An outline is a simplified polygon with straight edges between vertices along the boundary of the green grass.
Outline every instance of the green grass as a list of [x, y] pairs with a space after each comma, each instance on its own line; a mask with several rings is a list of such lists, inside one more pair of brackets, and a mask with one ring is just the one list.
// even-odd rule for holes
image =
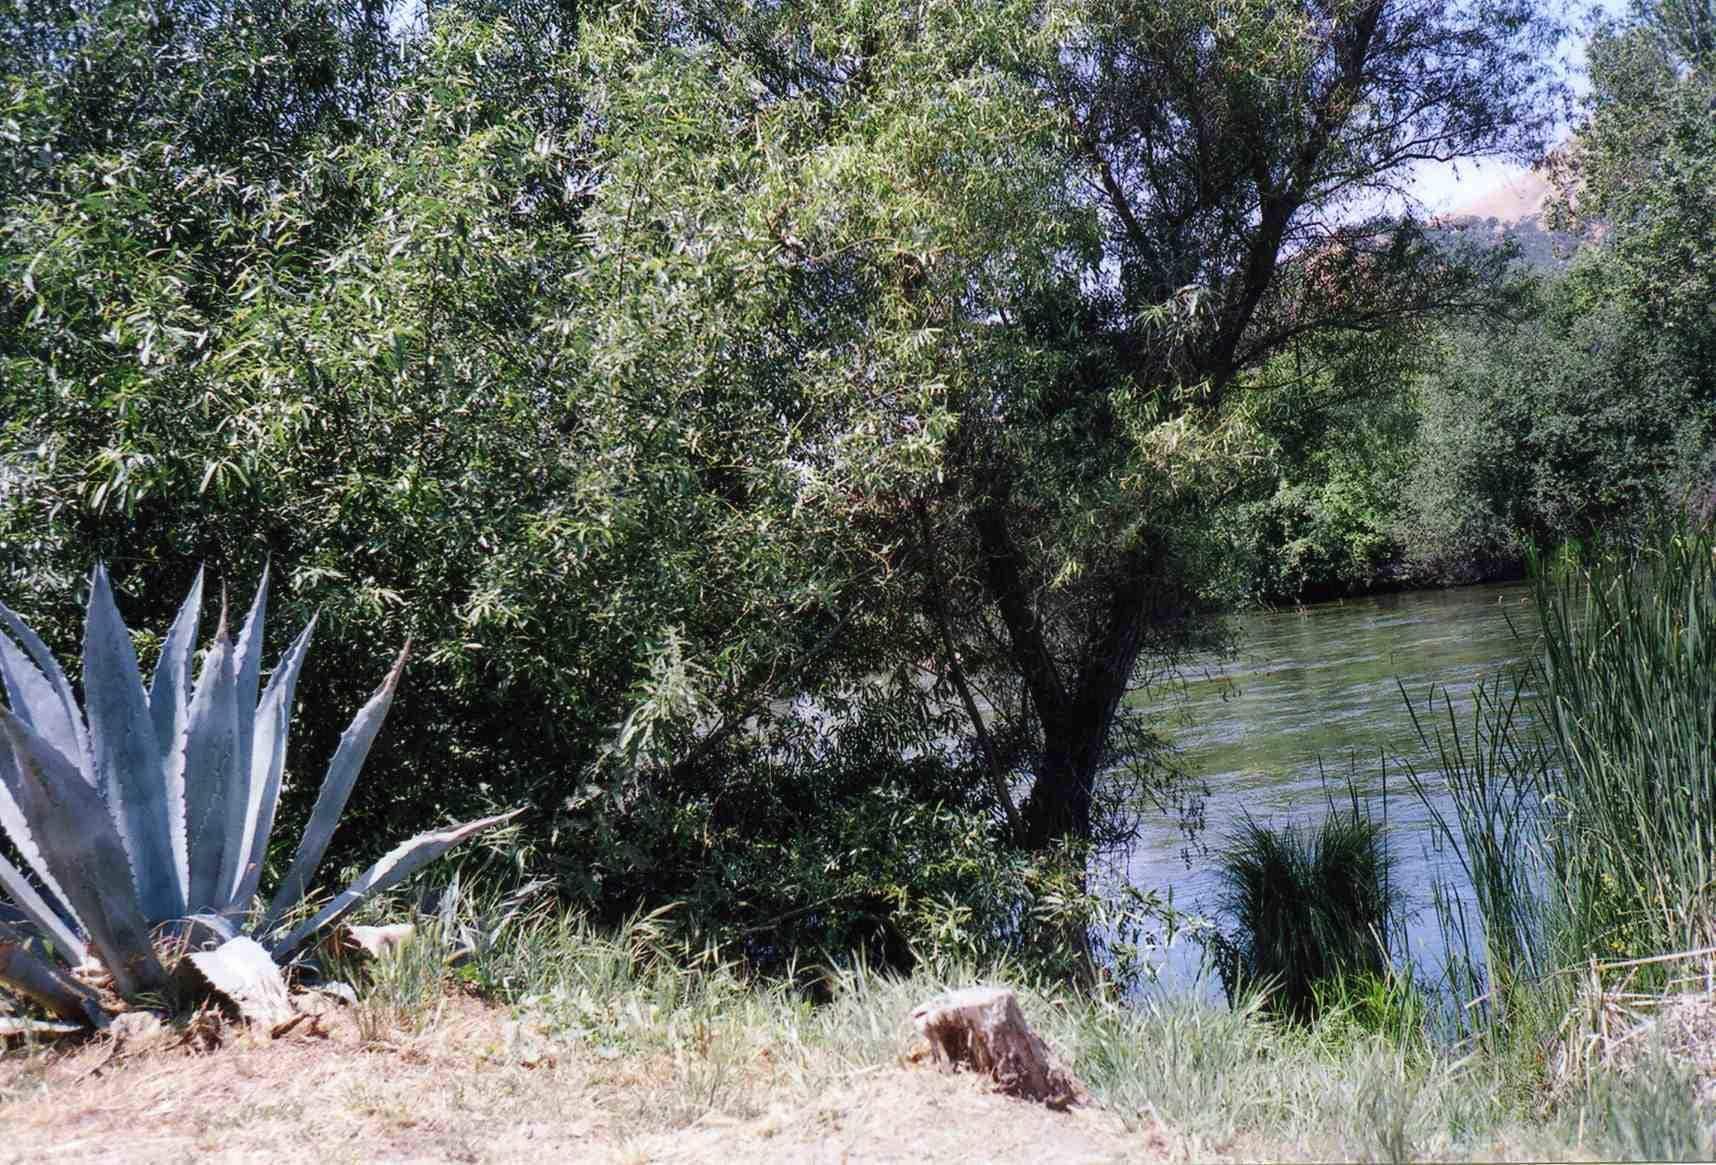
[[[1635, 962], [1705, 947], [1716, 937], [1712, 909], [1716, 902], [1716, 544], [1708, 534], [1669, 531], [1636, 550], [1577, 556], [1566, 551], [1538, 575], [1535, 593], [1542, 627], [1532, 663], [1522, 675], [1481, 685], [1469, 723], [1459, 723], [1444, 699], [1443, 715], [1420, 718], [1419, 732], [1437, 760], [1455, 807], [1452, 821], [1438, 813], [1430, 789], [1414, 774], [1414, 785], [1464, 866], [1463, 874], [1474, 891], [1476, 919], [1463, 916], [1445, 894], [1439, 903], [1452, 948], [1466, 951], [1450, 970], [1455, 993], [1484, 1002], [1469, 1014], [1490, 1040], [1539, 1038], [1575, 1005], [1573, 969]], [[1630, 990], [1666, 989], [1677, 969], [1671, 961], [1624, 968]]]
[[[615, 1062], [652, 1064], [660, 1079], [634, 1092], [628, 1119], [639, 1133], [684, 1127], [709, 1114], [746, 1120], [783, 1101], [801, 1105], [858, 1077], [893, 1068], [916, 1041], [905, 1019], [915, 1005], [945, 990], [981, 981], [1013, 984], [1030, 1021], [1102, 1104], [1143, 1128], [1161, 1122], [1188, 1157], [1321, 1160], [1620, 1158], [1648, 1148], [1699, 1145], [1707, 1117], [1664, 1068], [1636, 1090], [1622, 1078], [1596, 1073], [1587, 1084], [1550, 1096], [1544, 1069], [1467, 1044], [1441, 1044], [1428, 1032], [1429, 1001], [1403, 976], [1365, 970], [1317, 981], [1315, 1019], [1297, 1023], [1274, 1017], [1254, 989], [1229, 1008], [1192, 993], [1119, 999], [1032, 978], [1018, 967], [924, 969], [906, 978], [859, 967], [823, 972], [814, 1003], [805, 990], [809, 969], [787, 979], [748, 979], [735, 965], [677, 942], [665, 916], [641, 916], [611, 933], [547, 906], [515, 915], [487, 945], [446, 974], [506, 1007], [530, 1040]], [[405, 979], [376, 978], [365, 989], [365, 1002], [408, 1031], [434, 1030], [436, 992], [400, 994], [400, 982], [422, 982], [415, 972]], [[459, 927], [428, 926], [412, 958], [425, 967], [444, 965]], [[470, 897], [461, 906], [479, 920], [486, 907]], [[758, 1071], [761, 1049], [767, 1049], [768, 1071]]]

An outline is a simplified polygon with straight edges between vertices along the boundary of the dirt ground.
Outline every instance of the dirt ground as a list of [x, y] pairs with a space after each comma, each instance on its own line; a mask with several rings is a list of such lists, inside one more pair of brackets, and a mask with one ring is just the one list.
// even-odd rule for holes
[[908, 1063], [862, 1071], [810, 1098], [786, 1094], [741, 1118], [722, 1115], [718, 1081], [701, 1097], [666, 1065], [578, 1046], [535, 1042], [503, 1013], [472, 1000], [451, 1000], [422, 1034], [365, 1043], [347, 1014], [334, 1013], [314, 1032], [296, 1031], [277, 1040], [228, 1030], [209, 1040], [172, 1035], [140, 1048], [102, 1037], [76, 1047], [0, 1056], [0, 1162], [70, 1161], [442, 1161], [745, 1162], [1110, 1162], [1165, 1161], [1188, 1155], [1165, 1130], [1133, 1126], [1092, 1106], [1061, 1113], [993, 1094], [972, 1076], [948, 1076]]

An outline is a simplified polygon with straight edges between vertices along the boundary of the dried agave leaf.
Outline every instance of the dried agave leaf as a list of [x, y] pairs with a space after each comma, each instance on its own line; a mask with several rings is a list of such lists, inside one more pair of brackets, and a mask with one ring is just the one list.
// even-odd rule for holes
[[295, 1013], [280, 969], [265, 949], [253, 939], [241, 935], [212, 950], [192, 953], [189, 960], [217, 992], [232, 1002], [246, 1021], [273, 1027], [291, 1019]]

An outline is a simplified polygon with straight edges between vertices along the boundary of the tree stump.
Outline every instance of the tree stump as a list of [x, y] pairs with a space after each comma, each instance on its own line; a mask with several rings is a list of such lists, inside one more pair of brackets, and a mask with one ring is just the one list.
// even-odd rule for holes
[[945, 1070], [964, 1068], [990, 1077], [1002, 1093], [1062, 1110], [1085, 1099], [1083, 1090], [1075, 1079], [1054, 1061], [1045, 1043], [1027, 1026], [1012, 990], [1002, 987], [975, 987], [961, 990], [917, 1006], [910, 1016], [915, 1027], [927, 1040], [936, 1063]]

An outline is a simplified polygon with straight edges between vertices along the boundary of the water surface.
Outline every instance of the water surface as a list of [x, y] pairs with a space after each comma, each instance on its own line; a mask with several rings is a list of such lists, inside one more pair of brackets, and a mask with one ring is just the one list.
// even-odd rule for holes
[[[1408, 787], [1400, 761], [1410, 761], [1450, 817], [1436, 764], [1421, 746], [1407, 703], [1409, 697], [1423, 714], [1433, 687], [1438, 715], [1445, 726], [1448, 700], [1463, 727], [1469, 725], [1473, 685], [1519, 665], [1538, 628], [1527, 586], [1520, 584], [1386, 595], [1242, 617], [1236, 658], [1203, 661], [1176, 691], [1154, 694], [1148, 705], [1163, 719], [1192, 773], [1209, 785], [1202, 853], [1189, 849], [1175, 822], [1152, 818], [1129, 864], [1129, 877], [1138, 887], [1172, 891], [1176, 907], [1213, 915], [1220, 892], [1213, 870], [1217, 851], [1245, 815], [1273, 825], [1320, 818], [1333, 798], [1345, 805], [1349, 778], [1377, 816], [1386, 818], [1396, 857], [1396, 884], [1406, 892], [1410, 951], [1422, 969], [1434, 971], [1442, 961], [1440, 936], [1430, 899], [1432, 883], [1458, 869], [1454, 857], [1435, 844], [1426, 809]], [[1197, 953], [1188, 949], [1171, 953], [1164, 978], [1180, 981], [1196, 972]]]

